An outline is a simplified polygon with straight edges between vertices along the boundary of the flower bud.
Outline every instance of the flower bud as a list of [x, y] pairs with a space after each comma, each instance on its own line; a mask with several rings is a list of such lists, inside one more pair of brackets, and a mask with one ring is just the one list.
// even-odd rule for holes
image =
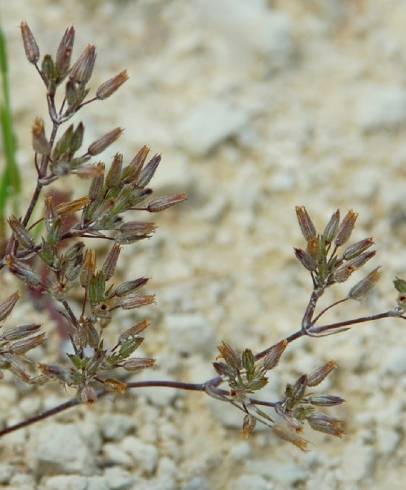
[[69, 69], [73, 47], [75, 35], [75, 30], [73, 26], [69, 26], [71, 27], [67, 28], [62, 38], [57, 50], [55, 64], [57, 69], [59, 81], [62, 81], [65, 77]]
[[128, 371], [136, 371], [147, 368], [152, 367], [155, 365], [155, 360], [151, 358], [129, 358], [122, 363], [122, 367]]
[[12, 311], [18, 300], [19, 300], [20, 296], [18, 292], [15, 292], [7, 298], [4, 302], [0, 303], [0, 321], [2, 321], [6, 319]]
[[323, 232], [323, 238], [325, 242], [327, 245], [331, 243], [335, 238], [338, 230], [340, 215], [340, 211], [336, 209], [336, 212], [332, 215]]
[[354, 244], [353, 244], [346, 248], [343, 254], [343, 258], [346, 260], [349, 260], [354, 258], [358, 256], [363, 252], [369, 248], [374, 242], [373, 238], [372, 237], [360, 241]]
[[23, 21], [20, 25], [21, 33], [26, 56], [29, 62], [34, 64], [38, 62], [40, 55], [39, 48], [33, 35], [27, 23]]
[[107, 133], [102, 137], [97, 140], [90, 145], [88, 149], [88, 155], [94, 156], [102, 152], [115, 141], [119, 138], [123, 131], [123, 129], [118, 127]]
[[377, 267], [372, 271], [363, 279], [353, 286], [349, 292], [348, 297], [352, 299], [357, 300], [361, 299], [367, 295], [375, 285], [378, 280], [379, 280], [381, 276], [380, 267]]
[[347, 242], [350, 237], [354, 227], [358, 214], [351, 210], [346, 214], [340, 226], [337, 235], [335, 239], [335, 244], [337, 247], [342, 245]]
[[309, 254], [303, 250], [298, 248], [294, 248], [294, 250], [296, 257], [306, 269], [312, 272], [316, 270], [317, 268], [317, 263], [313, 257]]
[[316, 237], [317, 233], [314, 225], [305, 207], [303, 206], [296, 206], [296, 213], [299, 225], [302, 231], [302, 233], [306, 241], [308, 241]]
[[344, 424], [342, 420], [336, 419], [319, 412], [315, 412], [308, 417], [307, 420], [309, 424], [312, 429], [318, 431], [339, 437], [341, 438], [344, 434]]
[[20, 244], [27, 249], [31, 249], [34, 247], [34, 243], [30, 235], [26, 229], [22, 224], [15, 216], [11, 216], [8, 220], [9, 225], [13, 232], [15, 237]]
[[120, 297], [128, 294], [133, 291], [142, 287], [147, 283], [149, 279], [147, 278], [142, 277], [131, 281], [127, 281], [121, 284], [117, 287], [115, 291], [115, 295]]
[[109, 97], [116, 91], [117, 91], [120, 86], [128, 80], [128, 75], [126, 69], [114, 77], [105, 82], [101, 85], [99, 87], [96, 92], [96, 97], [101, 100], [103, 100]]
[[177, 204], [186, 200], [188, 195], [185, 193], [181, 193], [170, 196], [164, 196], [159, 198], [152, 201], [148, 204], [147, 209], [150, 212], [159, 212]]
[[317, 369], [311, 373], [307, 376], [307, 386], [312, 387], [317, 385], [321, 383], [331, 372], [331, 371], [337, 367], [337, 364], [333, 361], [328, 361], [325, 365], [320, 368]]
[[87, 385], [82, 388], [82, 389], [80, 393], [80, 397], [82, 402], [86, 404], [90, 405], [96, 402], [97, 400], [97, 394], [96, 390], [92, 387], [88, 385]]
[[102, 267], [102, 271], [104, 275], [106, 281], [110, 279], [114, 274], [119, 256], [120, 255], [121, 247], [117, 244], [115, 243], [107, 256]]
[[333, 406], [338, 405], [344, 403], [345, 400], [340, 397], [336, 396], [328, 395], [311, 395], [308, 399], [308, 400], [312, 405], [319, 406]]
[[150, 322], [148, 320], [144, 320], [124, 331], [119, 337], [119, 343], [122, 343], [127, 339], [131, 337], [135, 337], [137, 336], [150, 326]]
[[121, 307], [126, 310], [137, 308], [154, 303], [155, 299], [155, 295], [135, 295], [133, 296], [128, 296], [122, 299], [121, 298], [120, 305]]
[[244, 437], [248, 439], [254, 430], [256, 425], [256, 419], [253, 415], [249, 414], [245, 414], [243, 421], [243, 426], [242, 430]]
[[91, 77], [93, 70], [95, 62], [96, 56], [96, 49], [94, 45], [88, 45], [82, 53], [78, 59], [73, 65], [69, 75], [69, 79], [73, 82], [83, 86], [87, 84]]
[[50, 151], [50, 146], [45, 134], [44, 121], [40, 118], [36, 118], [32, 130], [32, 142], [34, 151], [43, 155], [48, 155]]
[[161, 159], [161, 155], [155, 155], [142, 170], [139, 178], [136, 184], [140, 187], [145, 187], [149, 183], [153, 176], [160, 163]]
[[280, 359], [288, 344], [288, 341], [285, 339], [275, 345], [271, 347], [263, 359], [262, 363], [263, 369], [267, 371], [273, 369], [278, 363]]

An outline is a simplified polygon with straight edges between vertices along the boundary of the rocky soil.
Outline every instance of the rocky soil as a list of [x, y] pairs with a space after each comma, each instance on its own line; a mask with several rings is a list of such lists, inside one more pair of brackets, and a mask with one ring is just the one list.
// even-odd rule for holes
[[[146, 338], [145, 351], [156, 356], [160, 368], [139, 377], [174, 378], [199, 382], [211, 376], [216, 343], [224, 339], [240, 347], [263, 348], [296, 329], [310, 292], [310, 281], [293, 256], [292, 247], [302, 245], [293, 205], [305, 204], [321, 227], [336, 208], [357, 210], [360, 214], [356, 238], [374, 235], [385, 274], [376, 294], [367, 303], [341, 308], [329, 318], [342, 318], [392, 307], [395, 296], [391, 282], [395, 274], [406, 275], [406, 36], [406, 3], [401, 0], [194, 0], [84, 1], [17, 0], [1, 3], [1, 19], [8, 38], [11, 64], [11, 84], [19, 144], [19, 160], [23, 166], [28, 199], [34, 176], [30, 146], [30, 128], [35, 115], [47, 116], [43, 90], [20, 45], [18, 26], [22, 16], [31, 25], [43, 49], [53, 51], [65, 27], [73, 22], [78, 32], [76, 54], [88, 41], [99, 47], [93, 87], [126, 67], [131, 77], [121, 91], [103, 104], [93, 104], [83, 115], [87, 143], [117, 125], [125, 127], [124, 135], [107, 157], [120, 149], [129, 158], [144, 143], [165, 158], [154, 184], [158, 192], [187, 191], [190, 201], [158, 217], [159, 231], [151, 240], [126, 250], [122, 271], [129, 277], [152, 276], [151, 289], [157, 293], [158, 303], [148, 313], [154, 324]], [[106, 399], [91, 408], [79, 408], [0, 440], [0, 488], [20, 490], [282, 490], [292, 488], [304, 490], [402, 489], [405, 481], [406, 367], [405, 325], [398, 321], [386, 320], [332, 338], [299, 340], [291, 346], [267, 387], [271, 399], [283, 390], [283, 383], [334, 358], [339, 365], [330, 388], [348, 401], [336, 411], [348, 423], [348, 434], [342, 441], [309, 433], [312, 451], [304, 454], [261, 429], [247, 442], [240, 434], [241, 414], [200, 394], [150, 389], [126, 397]], [[71, 396], [58, 386], [33, 389], [8, 378], [0, 386], [0, 420], [8, 425]], [[52, 323], [26, 302], [11, 319], [41, 320], [50, 331]], [[16, 287], [11, 277], [2, 275], [1, 298]], [[75, 181], [72, 187], [79, 198], [86, 184]], [[134, 318], [118, 316], [117, 331]], [[340, 298], [340, 288], [329, 295], [331, 300]], [[49, 355], [41, 350], [36, 357]]]

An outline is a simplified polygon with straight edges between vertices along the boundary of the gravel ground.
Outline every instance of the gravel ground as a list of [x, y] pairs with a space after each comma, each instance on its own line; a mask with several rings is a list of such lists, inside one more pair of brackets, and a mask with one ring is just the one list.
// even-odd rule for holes
[[[216, 343], [223, 338], [241, 347], [263, 348], [296, 329], [311, 290], [308, 278], [293, 258], [292, 247], [302, 245], [293, 206], [304, 203], [321, 227], [336, 208], [357, 210], [360, 215], [356, 239], [374, 235], [385, 274], [376, 294], [365, 304], [340, 309], [330, 317], [339, 319], [393, 307], [392, 276], [405, 274], [406, 218], [405, 182], [406, 88], [406, 3], [401, 0], [268, 0], [148, 0], [84, 1], [16, 0], [1, 3], [2, 22], [9, 41], [12, 95], [19, 143], [19, 160], [23, 166], [28, 199], [34, 177], [30, 147], [30, 128], [35, 115], [46, 116], [42, 86], [22, 53], [18, 28], [22, 16], [30, 24], [44, 51], [53, 50], [67, 24], [78, 28], [76, 54], [88, 41], [97, 45], [98, 55], [93, 87], [126, 67], [131, 78], [119, 93], [104, 103], [92, 105], [83, 115], [87, 143], [117, 125], [125, 127], [125, 133], [109, 154], [121, 149], [128, 158], [144, 143], [165, 157], [154, 185], [158, 192], [187, 191], [189, 202], [158, 217], [159, 231], [151, 240], [126, 250], [123, 269], [128, 277], [143, 275], [152, 277], [151, 289], [157, 293], [158, 303], [149, 313], [154, 325], [147, 336], [144, 351], [157, 357], [159, 369], [142, 375], [199, 382], [211, 376]], [[406, 346], [399, 321], [387, 320], [335, 337], [300, 340], [292, 345], [270, 381], [269, 394], [281, 391], [284, 382], [333, 358], [339, 365], [330, 387], [348, 401], [336, 411], [348, 423], [348, 435], [341, 441], [309, 433], [313, 449], [305, 454], [260, 429], [248, 442], [240, 436], [241, 414], [199, 395], [147, 389], [130, 397], [103, 400], [94, 407], [76, 409], [1, 440], [0, 488], [27, 490], [167, 490], [404, 489], [406, 448], [404, 433], [406, 418]], [[3, 423], [16, 421], [70, 396], [57, 386], [33, 390], [7, 378], [0, 386], [0, 418]], [[48, 329], [53, 326], [26, 302], [11, 319], [42, 320]], [[15, 287], [12, 278], [2, 274], [2, 297]], [[75, 196], [80, 196], [85, 184], [74, 182]], [[117, 332], [130, 319], [118, 316]], [[340, 287], [328, 297], [340, 299]]]

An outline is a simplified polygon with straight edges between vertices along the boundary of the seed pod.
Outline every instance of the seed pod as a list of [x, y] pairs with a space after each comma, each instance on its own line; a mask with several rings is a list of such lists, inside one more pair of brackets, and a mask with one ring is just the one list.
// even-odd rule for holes
[[307, 375], [303, 375], [298, 378], [298, 379], [292, 388], [292, 393], [291, 395], [293, 403], [295, 404], [301, 400], [304, 395], [307, 385]]
[[150, 322], [147, 320], [143, 320], [125, 331], [121, 334], [120, 335], [118, 340], [120, 344], [124, 342], [126, 340], [131, 337], [135, 337], [137, 336], [150, 326]]
[[40, 324], [31, 323], [31, 324], [22, 325], [14, 328], [10, 328], [5, 330], [1, 336], [2, 339], [6, 341], [11, 341], [18, 340], [22, 338], [26, 337], [35, 333], [41, 328]]
[[323, 232], [323, 238], [327, 246], [329, 244], [335, 239], [338, 229], [340, 217], [340, 211], [337, 209], [335, 213], [333, 213]]
[[220, 353], [219, 358], [223, 358], [228, 365], [237, 370], [241, 369], [242, 368], [241, 359], [237, 352], [233, 349], [230, 345], [223, 341], [218, 347], [218, 349]]
[[313, 395], [308, 398], [308, 400], [312, 405], [319, 406], [333, 406], [338, 405], [344, 403], [345, 400], [338, 396], [326, 395]]
[[346, 248], [343, 254], [343, 258], [346, 260], [350, 260], [358, 256], [372, 245], [374, 244], [374, 241], [372, 237], [365, 239], [353, 244]]
[[39, 48], [35, 39], [27, 23], [23, 21], [20, 25], [21, 32], [25, 53], [27, 58], [29, 62], [34, 64], [38, 62], [40, 55]]
[[103, 100], [109, 97], [124, 83], [129, 79], [126, 69], [114, 77], [108, 80], [101, 85], [99, 87], [96, 92], [96, 96], [99, 100]]
[[367, 276], [352, 287], [348, 294], [348, 297], [355, 300], [359, 300], [366, 296], [369, 293], [381, 276], [380, 267], [377, 267], [367, 275]]
[[123, 382], [116, 379], [107, 379], [103, 380], [104, 385], [111, 390], [120, 394], [125, 394], [127, 390], [127, 384]]
[[120, 300], [120, 305], [123, 309], [127, 310], [137, 308], [154, 303], [155, 299], [155, 295], [135, 295], [131, 296], [128, 296]]
[[102, 152], [122, 135], [123, 129], [119, 127], [117, 127], [100, 138], [91, 144], [88, 149], [88, 155], [94, 156]]
[[315, 237], [310, 239], [307, 243], [307, 253], [313, 258], [317, 260], [319, 259], [321, 254], [321, 249], [320, 238], [321, 237], [317, 236]]
[[95, 62], [96, 56], [96, 49], [94, 45], [88, 45], [74, 64], [70, 70], [69, 79], [73, 82], [83, 86], [87, 84], [91, 77], [93, 70]]
[[307, 451], [307, 441], [299, 436], [298, 437], [297, 433], [280, 424], [275, 424], [272, 429], [274, 434], [281, 439], [291, 443], [303, 451]]
[[347, 242], [351, 235], [357, 218], [359, 213], [355, 213], [352, 209], [346, 215], [340, 225], [337, 235], [335, 239], [335, 244], [337, 247], [342, 245]]
[[155, 231], [156, 227], [154, 223], [128, 222], [120, 226], [118, 236], [117, 234], [117, 239], [120, 243], [125, 244], [133, 243], [135, 241], [147, 238]]
[[136, 182], [140, 174], [148, 154], [150, 150], [145, 144], [137, 153], [134, 157], [130, 163], [123, 171], [123, 182], [127, 183], [132, 182]]
[[254, 430], [256, 425], [256, 419], [253, 415], [249, 414], [245, 414], [243, 421], [243, 426], [242, 430], [244, 437], [248, 439]]
[[356, 269], [352, 264], [348, 263], [341, 266], [334, 271], [333, 278], [335, 282], [345, 282], [351, 275]]
[[26, 229], [22, 224], [15, 216], [11, 216], [8, 220], [9, 225], [13, 232], [15, 237], [21, 246], [27, 249], [31, 249], [34, 247], [34, 243], [30, 235]]
[[143, 188], [144, 187], [149, 183], [153, 176], [161, 161], [161, 156], [159, 155], [155, 155], [148, 163], [141, 172], [138, 180], [137, 183], [138, 186]]
[[106, 281], [110, 279], [114, 274], [119, 256], [120, 254], [121, 248], [116, 242], [111, 249], [104, 262], [102, 267], [102, 271], [104, 275]]
[[97, 400], [97, 394], [96, 390], [92, 387], [88, 385], [86, 385], [81, 389], [80, 394], [80, 398], [82, 402], [88, 405], [94, 404]]
[[331, 372], [331, 371], [337, 367], [337, 364], [333, 361], [328, 361], [327, 363], [320, 368], [317, 369], [311, 373], [307, 376], [307, 386], [312, 387], [316, 386], [322, 382]]
[[147, 368], [152, 367], [155, 365], [155, 360], [151, 358], [129, 358], [124, 361], [121, 365], [122, 367], [128, 371], [136, 371]]
[[170, 196], [164, 196], [160, 198], [156, 199], [152, 201], [148, 204], [147, 209], [150, 212], [159, 212], [175, 205], [186, 200], [188, 198], [186, 193], [183, 193]]
[[29, 285], [34, 287], [41, 285], [41, 279], [38, 274], [33, 271], [29, 266], [21, 261], [10, 255], [8, 255], [5, 259], [7, 265], [11, 273], [12, 273], [24, 281]]
[[20, 293], [16, 292], [11, 295], [4, 301], [0, 304], [0, 321], [2, 321], [6, 319], [12, 311], [13, 309], [20, 297]]
[[267, 353], [262, 362], [263, 369], [266, 371], [273, 369], [278, 363], [283, 353], [288, 345], [288, 340], [284, 339], [272, 347]]
[[301, 229], [303, 235], [306, 241], [308, 241], [316, 237], [317, 234], [316, 229], [305, 207], [303, 206], [296, 206], [296, 213], [299, 225]]
[[115, 295], [119, 297], [124, 296], [142, 287], [147, 283], [149, 279], [147, 278], [142, 277], [135, 280], [129, 281], [127, 281], [121, 284], [117, 287], [115, 291]]
[[65, 202], [60, 204], [56, 206], [56, 213], [60, 216], [62, 216], [72, 214], [82, 209], [88, 205], [90, 201], [89, 197], [86, 196], [69, 202]]
[[361, 267], [368, 261], [376, 255], [376, 251], [374, 249], [373, 251], [365, 252], [354, 258], [350, 261], [347, 263], [353, 267], [353, 268], [358, 269]]
[[60, 83], [65, 77], [69, 69], [73, 47], [75, 35], [75, 30], [73, 26], [69, 26], [66, 30], [62, 38], [57, 50], [55, 64], [58, 74], [58, 82]]
[[317, 263], [313, 257], [309, 254], [303, 250], [298, 248], [294, 248], [294, 250], [296, 257], [306, 269], [312, 272], [314, 272], [317, 268]]
[[80, 276], [80, 283], [82, 287], [87, 287], [90, 279], [93, 275], [95, 271], [96, 263], [96, 259], [95, 250], [87, 249], [85, 253], [85, 257], [82, 270]]
[[104, 165], [101, 163], [97, 165], [98, 169], [98, 173], [93, 179], [90, 186], [88, 195], [90, 200], [92, 201], [96, 201], [101, 195], [103, 190], [104, 180]]
[[36, 336], [21, 340], [16, 342], [10, 346], [10, 351], [14, 354], [23, 354], [36, 347], [40, 345], [44, 342], [45, 338], [45, 334], [42, 333]]
[[309, 416], [307, 420], [309, 424], [312, 429], [318, 431], [339, 437], [341, 438], [344, 434], [344, 424], [342, 420], [336, 419], [319, 412], [315, 412]]
[[44, 121], [40, 118], [35, 118], [34, 124], [32, 130], [32, 142], [34, 151], [43, 155], [48, 155], [50, 151], [50, 146], [45, 134]]

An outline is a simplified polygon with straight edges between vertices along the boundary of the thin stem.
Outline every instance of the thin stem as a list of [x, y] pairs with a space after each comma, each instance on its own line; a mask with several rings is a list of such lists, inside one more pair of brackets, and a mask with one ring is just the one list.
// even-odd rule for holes
[[312, 321], [313, 324], [315, 324], [320, 318], [323, 315], [330, 309], [350, 299], [349, 297], [346, 297], [331, 304], [322, 310]]
[[329, 331], [356, 324], [368, 322], [386, 318], [403, 318], [390, 309], [389, 311], [378, 314], [356, 318], [354, 319], [328, 324], [317, 327], [312, 327], [310, 330], [312, 334], [319, 334], [324, 332]]
[[79, 326], [78, 321], [69, 304], [66, 300], [62, 300], [61, 302], [65, 309], [74, 326], [77, 328]]

